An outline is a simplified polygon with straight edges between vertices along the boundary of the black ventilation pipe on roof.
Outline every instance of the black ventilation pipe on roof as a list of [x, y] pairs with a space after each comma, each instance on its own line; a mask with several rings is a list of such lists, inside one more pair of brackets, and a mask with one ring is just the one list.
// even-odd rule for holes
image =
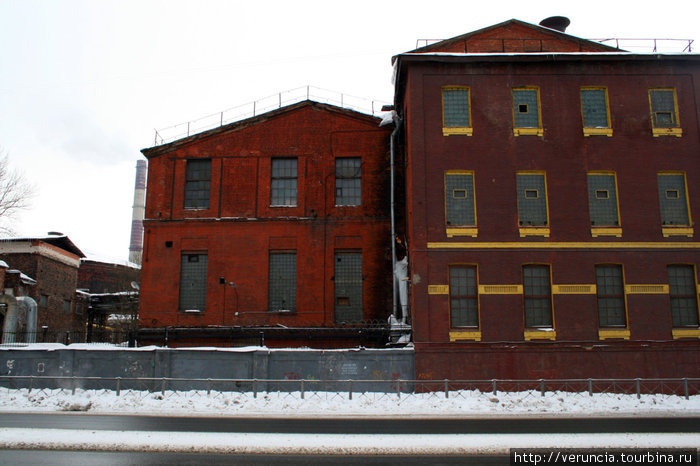
[[539, 24], [541, 26], [556, 30], [561, 32], [565, 32], [566, 28], [570, 25], [571, 21], [567, 17], [559, 16], [553, 16], [542, 20]]

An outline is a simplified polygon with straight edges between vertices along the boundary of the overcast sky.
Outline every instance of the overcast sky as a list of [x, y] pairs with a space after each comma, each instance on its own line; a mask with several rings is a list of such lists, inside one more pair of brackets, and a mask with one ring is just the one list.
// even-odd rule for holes
[[584, 38], [698, 38], [698, 1], [678, 0], [665, 5], [649, 1], [526, 2], [414, 1], [363, 1], [346, 2], [312, 1], [132, 1], [0, 0], [0, 145], [14, 167], [21, 169], [37, 188], [31, 209], [20, 215], [12, 225], [17, 235], [42, 235], [51, 230], [66, 233], [84, 253], [117, 260], [127, 260], [136, 162], [141, 156], [140, 149], [153, 145], [154, 128], [163, 128], [307, 84], [371, 99], [392, 101], [390, 56], [415, 48], [417, 39], [444, 39], [514, 18], [536, 24], [547, 16], [562, 15], [572, 19], [567, 33]]

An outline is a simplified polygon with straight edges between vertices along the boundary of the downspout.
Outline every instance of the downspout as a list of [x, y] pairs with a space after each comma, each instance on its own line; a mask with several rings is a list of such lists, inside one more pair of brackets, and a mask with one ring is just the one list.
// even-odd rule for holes
[[24, 306], [26, 313], [26, 322], [25, 343], [36, 343], [37, 323], [38, 314], [36, 301], [30, 297], [22, 296], [16, 298], [18, 303]]
[[392, 109], [392, 120], [395, 126], [390, 137], [390, 210], [391, 232], [392, 269], [392, 313], [395, 319], [399, 318], [398, 314], [397, 297], [396, 266], [396, 235], [395, 212], [395, 138], [398, 132], [401, 120], [396, 112]]

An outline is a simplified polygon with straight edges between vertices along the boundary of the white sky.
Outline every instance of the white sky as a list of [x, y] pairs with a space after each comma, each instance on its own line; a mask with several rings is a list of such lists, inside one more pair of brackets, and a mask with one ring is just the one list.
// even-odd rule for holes
[[585, 38], [698, 38], [698, 2], [677, 0], [665, 7], [654, 1], [620, 2], [612, 1], [565, 2], [545, 0], [537, 2], [506, 1], [480, 6], [463, 0], [435, 2], [418, 1], [386, 2], [359, 0], [349, 3], [303, 0], [292, 2], [261, 0], [256, 2], [151, 0], [0, 0], [0, 143], [14, 167], [20, 168], [37, 188], [32, 208], [18, 217], [12, 226], [18, 235], [42, 235], [51, 230], [66, 233], [85, 253], [122, 260], [127, 259], [136, 161], [142, 157], [139, 150], [153, 144], [153, 130], [188, 121], [279, 92], [308, 84], [352, 95], [385, 101], [392, 101], [390, 56], [413, 49], [418, 38], [448, 38], [513, 18], [537, 24], [543, 17], [565, 15], [573, 21], [566, 33]]

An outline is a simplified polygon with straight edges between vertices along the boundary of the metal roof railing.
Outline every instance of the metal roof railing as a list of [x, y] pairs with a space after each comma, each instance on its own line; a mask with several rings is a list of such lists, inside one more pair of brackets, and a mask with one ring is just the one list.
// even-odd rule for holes
[[372, 100], [308, 85], [277, 93], [252, 102], [229, 108], [222, 111], [168, 127], [155, 130], [154, 146], [165, 144], [207, 130], [260, 115], [267, 112], [307, 100], [334, 105], [339, 107], [377, 116], [383, 105], [389, 104], [389, 102], [377, 100]]
[[[693, 39], [658, 39], [652, 38], [648, 39], [628, 38], [607, 38], [603, 39], [588, 39], [588, 40], [615, 47], [619, 49], [630, 51], [636, 51], [642, 53], [692, 53], [692, 49], [694, 41]], [[417, 39], [415, 48], [419, 48], [434, 44], [442, 41], [444, 39]]]

